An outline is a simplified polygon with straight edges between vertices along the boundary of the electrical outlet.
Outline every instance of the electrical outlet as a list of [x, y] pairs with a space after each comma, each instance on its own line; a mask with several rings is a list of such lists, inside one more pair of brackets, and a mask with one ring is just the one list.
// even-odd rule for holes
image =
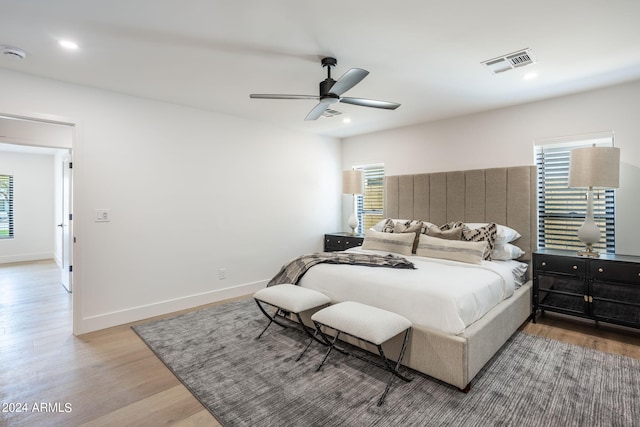
[[226, 279], [226, 268], [220, 268], [219, 271], [219, 279], [221, 280]]

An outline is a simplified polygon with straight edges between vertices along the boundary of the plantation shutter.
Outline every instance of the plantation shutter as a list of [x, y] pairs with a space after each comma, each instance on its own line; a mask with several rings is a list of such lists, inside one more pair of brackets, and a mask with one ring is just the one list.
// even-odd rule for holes
[[[584, 221], [586, 214], [586, 189], [572, 188], [568, 187], [570, 155], [572, 149], [592, 146], [595, 141], [578, 141], [569, 143], [540, 145], [536, 147], [536, 161], [538, 172], [538, 248], [564, 249], [575, 251], [583, 249], [585, 245], [577, 238], [577, 231]], [[594, 189], [594, 219], [601, 231], [601, 240], [593, 247], [595, 251], [615, 253], [615, 191], [611, 189]], [[599, 146], [612, 146], [612, 138], [604, 142], [595, 142]]]
[[364, 188], [364, 194], [357, 197], [357, 211], [359, 224], [357, 232], [361, 233], [365, 230], [370, 228], [383, 219], [384, 175], [384, 164], [377, 164], [375, 165], [366, 165], [357, 168], [363, 170]]
[[0, 239], [7, 238], [14, 238], [13, 204], [13, 176], [7, 175], [0, 175]]

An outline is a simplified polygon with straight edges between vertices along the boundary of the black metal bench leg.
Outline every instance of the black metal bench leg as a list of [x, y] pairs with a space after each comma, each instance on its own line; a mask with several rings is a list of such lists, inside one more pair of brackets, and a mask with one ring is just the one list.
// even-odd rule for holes
[[274, 315], [272, 316], [266, 311], [257, 299], [256, 298], [256, 303], [264, 315], [269, 319], [269, 323], [267, 325], [263, 330], [255, 339], [259, 339], [269, 327], [272, 323], [275, 323], [284, 328], [287, 328], [287, 325], [284, 324], [279, 322], [276, 318], [276, 317], [281, 310], [278, 306], [276, 311]]
[[306, 346], [297, 358], [295, 362], [299, 361], [309, 348], [314, 340], [319, 341], [316, 336], [317, 336], [318, 331], [317, 328], [314, 334]]
[[[340, 334], [340, 331], [336, 331], [336, 335], [334, 338], [330, 343], [329, 348], [324, 357], [321, 363], [316, 370], [317, 372], [321, 369], [324, 364], [330, 353], [333, 349], [337, 341]], [[324, 335], [321, 331], [320, 334]], [[319, 326], [317, 329], [319, 330]]]
[[305, 324], [302, 319], [299, 313], [295, 313], [299, 322], [301, 325], [303, 329], [311, 339], [323, 345], [329, 345], [329, 341], [323, 338], [323, 340], [318, 339], [317, 334], [318, 330], [314, 329], [312, 334], [312, 329]]
[[377, 345], [380, 355], [383, 361], [387, 368], [391, 373], [388, 381], [384, 391], [382, 395], [378, 401], [377, 406], [381, 406], [384, 402], [385, 398], [389, 391], [393, 381], [393, 377], [396, 376], [407, 382], [411, 382], [411, 379], [404, 376], [399, 373], [399, 369], [406, 350], [410, 329], [407, 329], [403, 342], [403, 344], [395, 367], [392, 367], [389, 363], [388, 359], [385, 355], [381, 345]]
[[[264, 315], [269, 319], [269, 323], [267, 325], [263, 330], [255, 339], [259, 339], [269, 327], [271, 323], [275, 323], [284, 328], [288, 328], [289, 326], [277, 320], [278, 314], [282, 313], [281, 315], [284, 319], [285, 313], [290, 313], [286, 311], [279, 307], [275, 306], [276, 310], [275, 314], [273, 316], [268, 313], [262, 305], [259, 300], [255, 299], [256, 303]], [[329, 345], [329, 342], [326, 340], [322, 341], [315, 336], [315, 331], [304, 323], [299, 313], [295, 313], [298, 321], [303, 331], [311, 338], [319, 343], [323, 345]], [[270, 305], [272, 304], [264, 303]]]

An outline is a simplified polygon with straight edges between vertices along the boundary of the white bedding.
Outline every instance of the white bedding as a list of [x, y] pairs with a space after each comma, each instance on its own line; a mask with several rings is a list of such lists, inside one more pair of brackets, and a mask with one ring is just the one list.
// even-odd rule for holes
[[[415, 270], [350, 265], [320, 264], [312, 267], [300, 280], [298, 285], [320, 291], [335, 301], [354, 301], [384, 309], [403, 315], [415, 325], [421, 325], [447, 333], [456, 335], [464, 332], [465, 328], [480, 318], [501, 301], [513, 294], [515, 287], [513, 267], [510, 263], [501, 261], [482, 261], [481, 265], [415, 256], [405, 256], [416, 266]], [[375, 251], [353, 248], [348, 251], [367, 253], [388, 254], [388, 252]]]

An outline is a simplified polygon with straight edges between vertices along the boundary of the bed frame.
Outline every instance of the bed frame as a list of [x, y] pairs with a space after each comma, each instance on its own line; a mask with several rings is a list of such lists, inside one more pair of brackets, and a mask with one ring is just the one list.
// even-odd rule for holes
[[[521, 261], [530, 262], [532, 253], [536, 250], [536, 166], [531, 166], [513, 167], [385, 177], [385, 190], [384, 217], [425, 220], [440, 225], [452, 221], [477, 222], [496, 222], [518, 230], [523, 236], [513, 243], [525, 251]], [[531, 314], [531, 281], [529, 280], [511, 296], [469, 327], [460, 335], [449, 335], [433, 330], [414, 326], [410, 343], [405, 358], [405, 365], [466, 391], [470, 390], [471, 380]], [[399, 343], [395, 342], [391, 351], [394, 356], [399, 352]]]
[[[525, 251], [521, 261], [530, 263], [531, 255], [536, 249], [536, 166], [531, 166], [514, 167], [385, 177], [385, 188], [384, 217], [389, 218], [425, 220], [440, 225], [453, 221], [476, 222], [494, 222], [514, 228], [521, 233], [521, 237], [513, 243]], [[465, 392], [469, 391], [472, 379], [523, 323], [530, 317], [532, 308], [532, 285], [530, 280], [514, 292], [513, 296], [503, 301], [459, 335], [453, 335], [414, 325], [403, 363], [411, 368], [459, 388]], [[392, 360], [397, 360], [402, 346], [401, 337], [396, 337], [384, 344], [385, 351]], [[352, 343], [375, 353], [375, 349], [364, 342], [348, 339]]]

